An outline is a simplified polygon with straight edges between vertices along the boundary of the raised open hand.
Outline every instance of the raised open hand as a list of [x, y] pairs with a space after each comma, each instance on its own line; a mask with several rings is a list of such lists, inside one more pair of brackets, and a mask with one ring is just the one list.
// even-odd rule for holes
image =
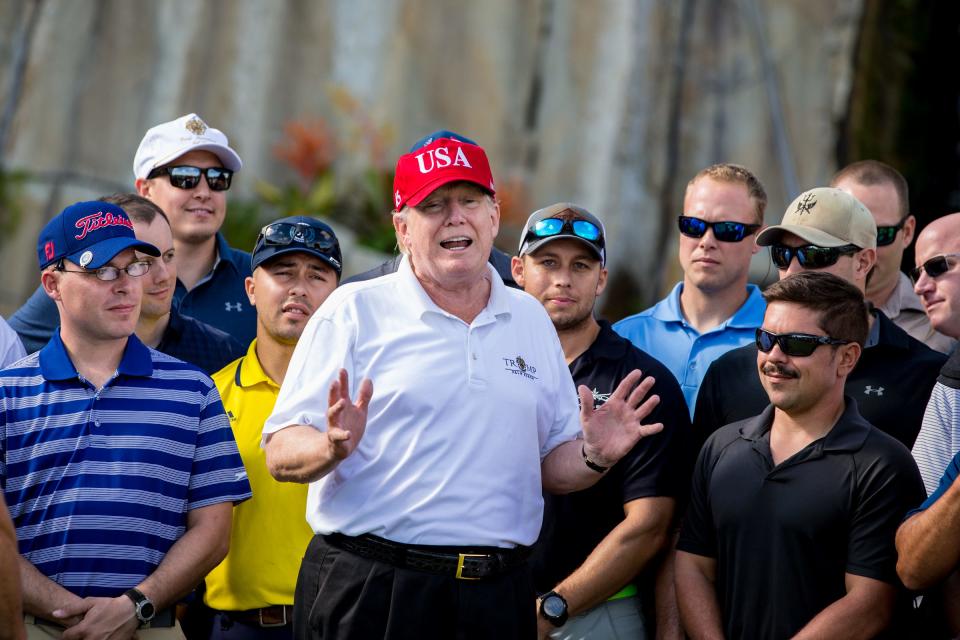
[[348, 374], [345, 369], [340, 369], [338, 378], [331, 383], [329, 390], [327, 417], [328, 428], [326, 432], [334, 460], [341, 460], [350, 455], [357, 446], [365, 430], [368, 406], [373, 392], [373, 382], [366, 378], [362, 380], [355, 402], [351, 401], [349, 394]]
[[623, 379], [605, 403], [595, 410], [592, 393], [588, 387], [581, 385], [577, 388], [581, 407], [580, 416], [584, 439], [584, 451], [591, 462], [603, 467], [610, 467], [622, 458], [643, 437], [655, 434], [663, 429], [663, 423], [642, 424], [659, 402], [657, 394], [646, 398], [655, 383], [655, 378], [648, 376], [642, 380], [642, 371], [635, 369]]

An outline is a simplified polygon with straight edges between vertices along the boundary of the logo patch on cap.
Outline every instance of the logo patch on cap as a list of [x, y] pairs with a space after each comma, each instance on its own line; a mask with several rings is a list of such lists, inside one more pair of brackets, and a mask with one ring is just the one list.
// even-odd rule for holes
[[202, 135], [207, 131], [207, 126], [199, 117], [193, 117], [185, 123], [185, 128], [191, 133], [198, 136]]
[[46, 260], [52, 260], [55, 256], [55, 246], [54, 241], [50, 240], [45, 243], [44, 248], [44, 253]]
[[817, 201], [813, 195], [809, 193], [804, 196], [804, 198], [797, 203], [796, 212], [797, 215], [801, 215], [811, 213], [812, 210], [817, 203]]
[[88, 250], [81, 255], [79, 259], [79, 264], [81, 267], [85, 267], [92, 261], [94, 257], [92, 252]]

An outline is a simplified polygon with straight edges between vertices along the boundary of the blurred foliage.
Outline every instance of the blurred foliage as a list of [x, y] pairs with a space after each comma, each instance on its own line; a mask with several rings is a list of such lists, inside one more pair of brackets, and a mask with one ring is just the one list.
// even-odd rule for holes
[[0, 168], [0, 244], [12, 236], [22, 219], [23, 211], [23, 187], [27, 179], [27, 173], [19, 170], [11, 171]]
[[290, 180], [282, 184], [259, 180], [254, 186], [256, 198], [249, 201], [232, 201], [224, 230], [232, 245], [251, 248], [262, 225], [272, 219], [294, 215], [308, 215], [331, 219], [353, 230], [360, 244], [385, 253], [392, 252], [396, 243], [390, 215], [393, 168], [384, 160], [391, 135], [389, 127], [377, 125], [358, 101], [344, 89], [335, 88], [330, 91], [331, 102], [335, 108], [333, 126], [321, 117], [306, 117], [289, 121], [284, 128], [284, 136], [273, 148], [273, 155], [290, 170]]

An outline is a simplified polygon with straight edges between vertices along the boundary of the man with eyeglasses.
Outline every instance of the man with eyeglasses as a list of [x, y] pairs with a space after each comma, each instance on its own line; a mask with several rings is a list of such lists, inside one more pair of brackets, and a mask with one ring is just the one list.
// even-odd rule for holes
[[[136, 153], [133, 167], [137, 192], [160, 207], [169, 219], [176, 249], [178, 268], [173, 304], [180, 314], [200, 320], [233, 336], [243, 345], [254, 338], [256, 327], [256, 314], [246, 297], [243, 280], [249, 275], [249, 254], [230, 247], [219, 230], [226, 216], [226, 191], [231, 187], [233, 174], [243, 165], [222, 132], [209, 126], [196, 114], [188, 114], [173, 121], [160, 124], [147, 131]], [[56, 329], [56, 318], [44, 293], [39, 288], [10, 319], [10, 323], [19, 335], [27, 351], [32, 352], [42, 348]]]
[[[918, 236], [916, 248], [916, 267], [910, 271], [917, 292], [935, 329], [952, 338], [960, 338], [960, 213], [955, 213], [934, 220]], [[919, 467], [928, 494], [933, 494], [941, 485], [941, 478], [954, 456], [960, 449], [960, 350], [955, 350], [941, 371], [925, 411], [922, 427], [913, 448], [913, 455]]]
[[756, 232], [762, 227], [767, 197], [761, 182], [746, 168], [732, 164], [717, 164], [703, 169], [688, 183], [684, 198], [684, 213], [679, 218], [679, 258], [684, 276], [665, 299], [643, 312], [623, 319], [613, 325], [615, 331], [664, 364], [674, 375], [681, 385], [691, 416], [701, 382], [711, 362], [729, 350], [749, 343], [763, 315], [764, 305], [759, 288], [747, 282], [751, 257], [759, 250], [754, 241]]
[[667, 426], [661, 433], [644, 438], [592, 488], [566, 495], [544, 493], [545, 509], [542, 529], [531, 560], [538, 603], [540, 638], [653, 638], [654, 576], [662, 555], [670, 541], [677, 499], [685, 494], [688, 471], [686, 450], [690, 419], [679, 385], [666, 368], [613, 331], [608, 322], [594, 318], [594, 306], [606, 283], [606, 236], [601, 221], [587, 210], [571, 203], [558, 203], [532, 213], [521, 234], [518, 257], [512, 259], [513, 279], [542, 303], [557, 331], [574, 383], [591, 388], [594, 407], [601, 407], [622, 379], [636, 368], [657, 378], [653, 391], [661, 400], [649, 418]]
[[695, 467], [690, 500], [677, 549], [676, 584], [682, 622], [690, 638], [873, 638], [888, 628], [902, 610], [893, 537], [899, 522], [923, 490], [915, 464], [904, 446], [868, 423], [857, 410], [858, 403], [845, 394], [845, 380], [856, 365], [870, 330], [863, 295], [857, 286], [830, 273], [807, 272], [785, 277], [764, 291], [767, 307], [762, 326], [756, 332], [755, 371], [771, 404], [758, 416], [725, 426], [707, 439]]
[[216, 390], [209, 378], [195, 367], [148, 348], [133, 334], [141, 308], [142, 278], [152, 266], [139, 256], [160, 257], [159, 249], [134, 237], [133, 225], [120, 207], [97, 201], [70, 205], [42, 229], [37, 246], [43, 290], [58, 304], [60, 327], [45, 348], [0, 373], [0, 483], [18, 533], [24, 604], [30, 638], [57, 637], [64, 626], [76, 637], [147, 638], [182, 638], [170, 607], [227, 553], [232, 503], [250, 497], [249, 485]]
[[[876, 261], [876, 225], [871, 214], [862, 203], [845, 191], [827, 187], [812, 189], [801, 194], [787, 208], [781, 224], [768, 227], [757, 238], [758, 245], [770, 246], [771, 258], [782, 278], [804, 271], [820, 271], [832, 273], [850, 282], [863, 291]], [[925, 407], [939, 370], [946, 358], [909, 335], [893, 323], [879, 310], [872, 308], [869, 318], [870, 331], [858, 363], [847, 379], [847, 394], [857, 401], [861, 414], [873, 425], [911, 447], [917, 436]], [[694, 436], [702, 440], [724, 425], [759, 414], [769, 403], [755, 371], [756, 345], [748, 345], [728, 352], [714, 362], [704, 379], [694, 415]]]
[[254, 498], [234, 507], [230, 553], [206, 578], [205, 604], [212, 611], [206, 628], [195, 636], [220, 640], [292, 640], [294, 591], [300, 562], [313, 533], [306, 521], [307, 485], [277, 482], [269, 475], [260, 443], [264, 423], [272, 411], [296, 345], [309, 319], [337, 286], [342, 270], [342, 257], [338, 241], [331, 227], [313, 217], [297, 216], [279, 219], [265, 226], [258, 237], [251, 258], [252, 275], [245, 280], [250, 303], [257, 309], [258, 333], [245, 355], [213, 375], [249, 475]]
[[933, 330], [909, 277], [900, 270], [904, 252], [913, 241], [916, 224], [916, 218], [909, 213], [908, 185], [903, 176], [893, 167], [875, 160], [862, 160], [844, 167], [833, 178], [829, 186], [848, 192], [864, 204], [871, 213], [877, 225], [876, 263], [866, 287], [866, 298], [892, 321], [914, 338], [943, 353], [950, 353], [956, 340]]
[[645, 397], [656, 380], [636, 370], [627, 375], [601, 407], [594, 410], [590, 389], [574, 386], [554, 327], [542, 305], [527, 294], [507, 287], [488, 261], [501, 217], [486, 151], [459, 136], [427, 137], [398, 159], [394, 182], [393, 223], [406, 252], [396, 273], [337, 288], [310, 321], [296, 347], [274, 409], [263, 429], [267, 466], [277, 480], [310, 483], [306, 514], [315, 534], [303, 558], [295, 595], [294, 632], [296, 638], [387, 639], [497, 638], [502, 640], [534, 638], [537, 627], [534, 592], [526, 556], [540, 529], [543, 510], [542, 489], [565, 493], [591, 487], [642, 437], [661, 431], [663, 424], [643, 424], [658, 400]]

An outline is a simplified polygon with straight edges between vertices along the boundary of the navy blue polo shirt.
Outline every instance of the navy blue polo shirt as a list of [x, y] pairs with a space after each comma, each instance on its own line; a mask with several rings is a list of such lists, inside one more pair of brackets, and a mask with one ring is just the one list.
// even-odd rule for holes
[[256, 336], [256, 310], [249, 302], [245, 289], [245, 278], [251, 275], [251, 254], [230, 247], [222, 234], [217, 232], [216, 239], [218, 258], [211, 272], [197, 283], [189, 292], [178, 278], [172, 304], [184, 315], [189, 316], [213, 326], [231, 335], [244, 345], [248, 345]]
[[595, 407], [602, 405], [625, 377], [636, 368], [657, 379], [651, 394], [659, 394], [660, 402], [645, 423], [663, 422], [664, 428], [660, 433], [643, 438], [593, 486], [585, 490], [564, 495], [544, 494], [545, 505], [543, 526], [531, 560], [535, 586], [538, 593], [546, 592], [577, 569], [595, 548], [624, 518], [624, 503], [646, 497], [674, 497], [681, 501], [688, 486], [690, 425], [689, 414], [679, 383], [664, 365], [613, 331], [609, 323], [601, 320], [599, 333], [592, 345], [569, 365], [575, 383], [591, 388]]
[[239, 341], [230, 335], [210, 325], [190, 317], [182, 315], [175, 309], [171, 308], [168, 324], [157, 347], [157, 350], [197, 366], [210, 376], [231, 362], [245, 355], [246, 349]]

